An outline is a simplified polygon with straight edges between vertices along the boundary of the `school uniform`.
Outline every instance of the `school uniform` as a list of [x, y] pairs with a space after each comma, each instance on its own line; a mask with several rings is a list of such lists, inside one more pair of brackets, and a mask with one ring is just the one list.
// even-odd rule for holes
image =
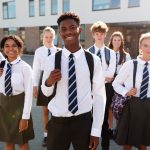
[[[101, 55], [100, 59], [102, 64], [102, 67], [104, 74], [105, 79], [106, 77], [113, 78], [115, 73], [116, 67], [116, 57], [115, 52], [104, 45], [101, 48], [96, 47], [95, 43], [93, 46], [93, 47], [95, 51], [94, 52], [95, 55], [97, 55], [100, 48], [100, 56]], [[102, 143], [102, 149], [107, 150], [109, 149], [109, 132], [108, 127], [109, 129], [108, 120], [109, 108], [111, 104], [112, 100], [113, 92], [112, 84], [111, 83], [107, 83], [107, 81], [105, 81], [106, 95], [106, 100], [107, 98], [106, 102], [105, 113], [103, 125], [102, 130], [102, 140], [101, 145]], [[107, 64], [106, 59], [106, 47], [109, 51], [110, 55], [109, 65]]]
[[[48, 107], [49, 111], [52, 113], [52, 117], [47, 126], [48, 132], [48, 150], [65, 150], [69, 149], [70, 142], [72, 142], [74, 148], [80, 150], [87, 150], [88, 148], [90, 135], [100, 137], [101, 133], [101, 128], [103, 121], [105, 105], [106, 101], [104, 81], [103, 72], [101, 67], [101, 63], [98, 57], [93, 55], [94, 63], [94, 71], [92, 89], [91, 93], [91, 87], [90, 74], [86, 59], [84, 50], [81, 48], [78, 52], [73, 53], [74, 57], [76, 74], [77, 89], [77, 93], [78, 109], [73, 115], [68, 109], [68, 67], [70, 51], [63, 47], [62, 53], [61, 60], [61, 75], [62, 75], [61, 79], [57, 84], [57, 88], [55, 97], [49, 102]], [[54, 68], [55, 55], [52, 55], [49, 62], [47, 62], [44, 71], [43, 79], [42, 84], [42, 91], [46, 96], [50, 96], [53, 90], [54, 86], [46, 87], [45, 82], [48, 77], [50, 73]], [[92, 116], [91, 111], [94, 111]], [[92, 120], [93, 117], [93, 122]]]
[[[137, 91], [136, 95], [131, 98], [126, 105], [123, 111], [122, 115], [118, 121], [116, 135], [116, 141], [119, 145], [123, 145], [127, 144], [132, 145], [137, 147], [141, 145], [145, 145], [146, 146], [150, 145], [150, 133], [149, 135], [150, 127], [150, 79], [148, 83], [147, 97], [143, 100], [141, 100], [140, 95], [140, 90], [142, 81], [143, 71], [146, 62], [141, 59], [137, 56], [137, 67], [135, 87]], [[113, 86], [115, 91], [123, 96], [125, 96], [128, 91], [132, 88], [133, 88], [133, 61], [132, 61], [125, 62], [116, 78], [113, 82]], [[147, 66], [149, 74], [150, 74], [150, 61], [149, 61]]]
[[[17, 144], [23, 144], [34, 138], [34, 134], [32, 121], [30, 113], [31, 113], [32, 99], [33, 92], [32, 83], [32, 71], [30, 66], [18, 57], [17, 59], [12, 62], [11, 63], [12, 67], [11, 68], [11, 80], [12, 92], [11, 96], [6, 96], [5, 89], [5, 76], [7, 68], [7, 65], [8, 61], [6, 60], [4, 68], [4, 72], [0, 78], [0, 130], [1, 128], [0, 137], [0, 141]], [[21, 119], [27, 119], [29, 120], [28, 125], [28, 129], [24, 131], [19, 133], [19, 123]]]
[[0, 63], [3, 59], [4, 61], [4, 57], [0, 51]]
[[[39, 106], [47, 106], [48, 104], [48, 100], [45, 96], [44, 98], [42, 91], [41, 93], [41, 87], [42, 81], [43, 71], [45, 63], [46, 60], [50, 58], [49, 57], [50, 55], [55, 53], [57, 52], [57, 48], [54, 46], [48, 49], [47, 47], [43, 46], [39, 48], [35, 51], [35, 53], [33, 63], [33, 86], [34, 86], [38, 87], [38, 91], [37, 104]], [[49, 55], [49, 51], [50, 49], [50, 53]]]

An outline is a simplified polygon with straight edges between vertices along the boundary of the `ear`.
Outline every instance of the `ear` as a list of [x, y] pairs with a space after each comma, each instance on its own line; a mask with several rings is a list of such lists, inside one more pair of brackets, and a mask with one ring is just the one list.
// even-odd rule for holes
[[83, 32], [82, 31], [82, 27], [80, 25], [79, 29], [79, 33]]

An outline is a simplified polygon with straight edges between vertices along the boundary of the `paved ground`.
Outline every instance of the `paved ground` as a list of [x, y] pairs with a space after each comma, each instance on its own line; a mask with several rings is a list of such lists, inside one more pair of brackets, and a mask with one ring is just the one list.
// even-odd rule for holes
[[[42, 127], [41, 116], [41, 108], [36, 106], [36, 100], [34, 99], [33, 98], [32, 114], [34, 126], [35, 136], [34, 140], [30, 141], [30, 150], [46, 150], [46, 148], [43, 148], [41, 145], [41, 143], [43, 135]], [[111, 140], [110, 143], [110, 150], [121, 150], [122, 148], [116, 144], [115, 144], [113, 140]], [[26, 61], [32, 66], [33, 57], [31, 56], [23, 56], [23, 59]], [[4, 146], [2, 145], [4, 145], [1, 141], [0, 144], [0, 150], [4, 150]], [[97, 150], [101, 150], [101, 149], [100, 145]], [[72, 146], [71, 148], [70, 146], [70, 150], [73, 150]], [[134, 147], [133, 150], [136, 150]], [[150, 150], [150, 148], [147, 149]]]

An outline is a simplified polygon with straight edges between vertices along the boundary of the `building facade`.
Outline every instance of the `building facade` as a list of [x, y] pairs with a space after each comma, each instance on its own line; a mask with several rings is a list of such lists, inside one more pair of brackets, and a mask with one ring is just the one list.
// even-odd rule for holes
[[16, 34], [21, 37], [25, 44], [25, 53], [34, 53], [35, 49], [42, 45], [42, 31], [45, 26], [50, 26], [54, 28], [56, 32], [55, 45], [57, 46], [61, 46], [63, 42], [60, 39], [58, 34], [57, 19], [62, 12], [71, 11], [75, 12], [79, 15], [81, 20], [82, 32], [80, 38], [83, 47], [88, 48], [92, 43], [93, 45], [93, 40], [91, 35], [90, 28], [93, 23], [100, 20], [106, 23], [109, 27], [109, 31], [106, 38], [106, 46], [111, 34], [115, 31], [119, 31], [123, 32], [125, 39], [125, 46], [130, 52], [131, 56], [135, 57], [138, 53], [138, 40], [141, 34], [150, 31], [150, 18], [148, 14], [148, 10], [150, 9], [150, 0], [0, 0], [0, 40], [4, 35], [11, 34]]

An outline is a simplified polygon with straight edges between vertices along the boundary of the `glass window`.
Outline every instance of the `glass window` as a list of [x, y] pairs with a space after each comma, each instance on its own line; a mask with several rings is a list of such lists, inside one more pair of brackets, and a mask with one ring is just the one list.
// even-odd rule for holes
[[15, 1], [10, 1], [8, 2], [4, 2], [3, 5], [3, 18], [6, 19], [12, 19], [16, 18], [16, 10]]
[[39, 0], [39, 15], [41, 16], [45, 16], [45, 0]]
[[92, 10], [98, 10], [109, 9], [113, 9], [120, 8], [120, 0], [92, 0]]
[[81, 25], [82, 31], [80, 34], [80, 42], [83, 47], [85, 46], [85, 24], [83, 24]]
[[58, 1], [56, 0], [51, 0], [51, 14], [54, 15], [58, 13]]
[[4, 35], [14, 34], [15, 36], [17, 33], [17, 28], [15, 27], [12, 27], [8, 28], [4, 28], [3, 33], [4, 31]]
[[63, 12], [71, 11], [70, 10], [70, 0], [63, 0]]
[[128, 7], [136, 7], [140, 6], [140, 0], [128, 0]]
[[34, 0], [29, 0], [29, 17], [34, 17], [35, 16], [34, 5]]

